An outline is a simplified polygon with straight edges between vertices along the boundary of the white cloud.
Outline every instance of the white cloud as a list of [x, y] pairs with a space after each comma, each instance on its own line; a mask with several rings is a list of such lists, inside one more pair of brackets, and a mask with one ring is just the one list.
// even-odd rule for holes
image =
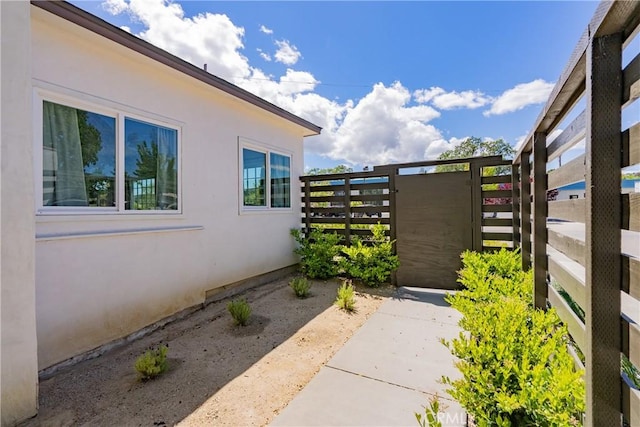
[[416, 102], [421, 103], [427, 103], [437, 96], [445, 93], [446, 92], [443, 88], [439, 87], [432, 87], [429, 89], [420, 89], [415, 91], [413, 95]]
[[131, 33], [131, 28], [127, 26], [122, 26], [119, 28], [129, 33]]
[[301, 54], [295, 46], [290, 44], [289, 40], [281, 40], [275, 42], [278, 48], [274, 56], [277, 62], [280, 62], [286, 65], [293, 65], [301, 58]]
[[128, 5], [125, 0], [107, 0], [102, 3], [102, 8], [110, 14], [115, 15], [122, 13], [128, 9]]
[[544, 103], [547, 99], [555, 84], [538, 79], [527, 83], [519, 84], [512, 88], [507, 90], [495, 99], [490, 109], [482, 113], [486, 116], [499, 115], [509, 113], [522, 109], [530, 105]]
[[271, 62], [272, 60], [271, 56], [267, 53], [258, 48], [257, 51], [262, 59], [263, 59], [268, 62]]
[[162, 0], [131, 0], [127, 3], [123, 0], [109, 0], [102, 5], [110, 13], [117, 14], [128, 12], [132, 18], [147, 28], [137, 35], [141, 38], [199, 67], [206, 63], [210, 72], [224, 78], [230, 79], [246, 77], [251, 73], [247, 58], [240, 53], [243, 48], [244, 29], [234, 25], [226, 15], [208, 13], [204, 13], [191, 17], [185, 17], [182, 7], [177, 3], [166, 2]]
[[273, 34], [273, 30], [266, 27], [267, 26], [261, 25], [260, 28], [260, 32], [264, 33], [265, 34]]
[[398, 82], [387, 87], [381, 83], [374, 85], [373, 90], [358, 102], [354, 107], [349, 109], [341, 125], [336, 131], [332, 149], [328, 155], [335, 159], [344, 159], [348, 162], [373, 165], [393, 162], [421, 160], [427, 158], [434, 158], [446, 149], [446, 143], [438, 129], [427, 123], [441, 114], [427, 105], [408, 106], [411, 96], [409, 91]]
[[414, 92], [414, 97], [417, 102], [422, 103], [430, 102], [434, 107], [444, 110], [448, 110], [460, 108], [474, 109], [486, 105], [492, 100], [479, 91], [471, 91], [471, 90], [459, 92], [455, 91], [447, 92], [442, 88], [438, 87], [432, 87], [429, 89], [422, 89]]

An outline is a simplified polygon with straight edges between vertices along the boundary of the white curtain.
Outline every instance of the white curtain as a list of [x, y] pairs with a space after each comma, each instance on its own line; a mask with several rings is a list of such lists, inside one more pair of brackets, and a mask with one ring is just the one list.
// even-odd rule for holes
[[88, 206], [81, 142], [76, 109], [69, 107], [45, 101], [43, 107], [43, 206]]

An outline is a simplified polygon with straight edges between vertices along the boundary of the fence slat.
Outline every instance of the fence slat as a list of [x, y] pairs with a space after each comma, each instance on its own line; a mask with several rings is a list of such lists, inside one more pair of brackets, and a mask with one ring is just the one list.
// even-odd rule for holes
[[622, 99], [623, 105], [627, 105], [632, 102], [640, 96], [640, 85], [637, 84], [640, 79], [640, 53], [624, 68], [623, 73], [623, 88]]
[[532, 206], [531, 201], [531, 186], [530, 177], [531, 171], [530, 156], [530, 152], [522, 152], [521, 161], [521, 177], [520, 181], [521, 185], [520, 210], [521, 216], [521, 242], [522, 266], [524, 270], [528, 270], [531, 266], [531, 210]]
[[548, 217], [550, 218], [561, 219], [569, 221], [585, 223], [586, 217], [586, 199], [569, 199], [571, 200], [553, 201], [548, 202]]
[[580, 350], [584, 352], [586, 347], [586, 330], [585, 326], [579, 318], [569, 306], [562, 296], [557, 291], [555, 288], [549, 285], [548, 288], [548, 296], [551, 306], [555, 308], [558, 315], [564, 324], [566, 325], [569, 332], [573, 339], [580, 349]]
[[586, 304], [586, 287], [584, 281], [584, 267], [558, 252], [550, 252], [548, 261], [549, 265], [549, 273], [583, 310]]
[[622, 136], [623, 144], [623, 150], [622, 167], [628, 167], [640, 163], [640, 123], [636, 123], [628, 129], [624, 131]]
[[549, 228], [548, 233], [548, 241], [551, 246], [568, 257], [582, 265], [584, 265], [585, 255], [585, 241], [571, 237], [557, 232]]
[[482, 223], [483, 226], [495, 226], [510, 227], [514, 224], [512, 218], [483, 218]]
[[623, 284], [622, 289], [627, 292], [633, 297], [640, 300], [640, 260], [623, 255], [621, 256], [623, 273]]
[[586, 180], [585, 179], [585, 156], [584, 154], [577, 157], [559, 168], [549, 172], [548, 177], [548, 189], [555, 189], [565, 185]]
[[629, 351], [628, 358], [632, 363], [635, 367], [640, 368], [640, 327], [638, 324], [628, 323], [629, 337]]
[[558, 157], [573, 146], [577, 142], [585, 136], [586, 124], [586, 110], [583, 110], [563, 131], [558, 137], [551, 142], [547, 148], [547, 153], [548, 161], [551, 161]]
[[489, 190], [485, 191], [482, 191], [482, 197], [486, 199], [487, 198], [508, 198], [510, 199], [512, 195], [512, 191], [510, 190]]
[[640, 193], [622, 194], [622, 227], [627, 230], [631, 231], [640, 232]]
[[481, 179], [481, 184], [486, 184], [505, 183], [510, 183], [511, 181], [511, 176], [509, 175], [500, 175], [496, 176], [483, 176]]

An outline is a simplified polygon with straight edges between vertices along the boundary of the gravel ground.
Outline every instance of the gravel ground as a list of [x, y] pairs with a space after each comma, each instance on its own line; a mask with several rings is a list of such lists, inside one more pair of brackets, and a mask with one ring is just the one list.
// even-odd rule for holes
[[[350, 315], [333, 305], [340, 281], [312, 281], [311, 296], [306, 299], [297, 299], [288, 285], [291, 276], [242, 293], [252, 307], [252, 319], [247, 327], [235, 326], [226, 308], [227, 300], [214, 303], [137, 341], [66, 369], [40, 382], [39, 415], [21, 426], [162, 426], [175, 425], [258, 426], [267, 425], [312, 378], [395, 289], [389, 285], [374, 289], [357, 287], [356, 312]], [[162, 344], [168, 345], [169, 370], [157, 379], [145, 382], [138, 381], [134, 366], [135, 359], [147, 349]]]

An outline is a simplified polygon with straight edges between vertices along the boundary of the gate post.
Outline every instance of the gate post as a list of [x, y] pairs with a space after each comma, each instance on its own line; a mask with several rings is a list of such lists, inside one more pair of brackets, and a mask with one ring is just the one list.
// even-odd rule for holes
[[475, 161], [469, 161], [469, 169], [471, 176], [471, 185], [472, 189], [471, 194], [472, 202], [471, 200], [472, 208], [471, 210], [472, 214], [472, 250], [480, 252], [483, 250], [482, 232], [482, 207], [483, 203], [482, 196], [482, 183], [480, 170], [482, 169]]

